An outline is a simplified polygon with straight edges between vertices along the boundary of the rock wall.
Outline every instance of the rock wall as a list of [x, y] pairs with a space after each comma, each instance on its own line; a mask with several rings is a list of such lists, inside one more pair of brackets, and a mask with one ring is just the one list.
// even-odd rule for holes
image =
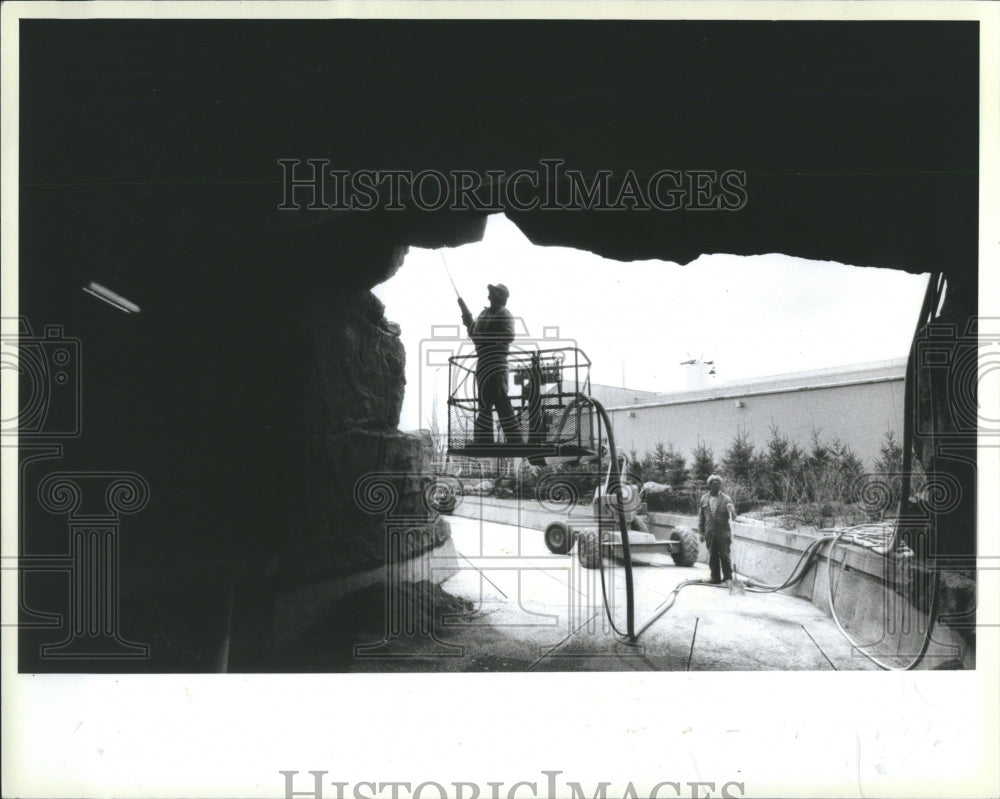
[[[432, 450], [430, 440], [397, 431], [404, 388], [404, 349], [397, 332], [385, 318], [382, 304], [366, 290], [341, 297], [330, 295], [310, 298], [299, 330], [304, 398], [304, 424], [299, 442], [302, 451], [284, 462], [291, 471], [286, 482], [295, 487], [288, 529], [280, 542], [279, 576], [283, 586], [364, 570], [384, 563], [386, 547], [385, 514], [417, 519], [429, 516], [424, 497], [431, 480], [430, 465]], [[439, 542], [447, 526], [443, 519], [425, 541], [424, 548]], [[437, 516], [430, 514], [426, 530], [434, 529]]]

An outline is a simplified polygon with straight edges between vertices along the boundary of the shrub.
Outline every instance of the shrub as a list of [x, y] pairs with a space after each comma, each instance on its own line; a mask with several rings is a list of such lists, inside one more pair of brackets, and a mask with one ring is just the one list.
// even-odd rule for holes
[[890, 429], [885, 433], [881, 444], [879, 457], [874, 461], [874, 470], [879, 473], [890, 474], [901, 473], [903, 460], [903, 448], [896, 440], [894, 432]]
[[[870, 479], [883, 485], [883, 490], [875, 492], [874, 496], [885, 500], [871, 508], [873, 518], [880, 519], [887, 513], [894, 514], [899, 506], [902, 492], [903, 462], [904, 449], [891, 429], [884, 434], [880, 449], [879, 457], [874, 461], [874, 473]], [[919, 461], [915, 458], [911, 460], [910, 481], [910, 499], [919, 495], [926, 482], [926, 476]]]
[[718, 470], [717, 464], [715, 463], [712, 449], [699, 439], [696, 447], [693, 451], [693, 455], [691, 471], [691, 477], [698, 484], [703, 485], [709, 476]]
[[[740, 515], [765, 503], [773, 503], [789, 527], [804, 525], [823, 527], [851, 525], [871, 521], [857, 495], [864, 476], [864, 465], [851, 448], [837, 439], [824, 440], [818, 427], [813, 429], [810, 442], [805, 450], [790, 441], [773, 423], [763, 449], [758, 451], [745, 429], [737, 430], [718, 465], [711, 449], [701, 439], [693, 451], [690, 469], [673, 445], [659, 442], [639, 460], [632, 452], [638, 482], [650, 481], [669, 484], [672, 492], [646, 497], [650, 511], [696, 514], [708, 475], [717, 472], [725, 477], [724, 490], [731, 496]], [[903, 451], [888, 431], [875, 467], [880, 472], [899, 473]], [[915, 479], [914, 493], [920, 488]]]
[[648, 481], [668, 484], [674, 487], [680, 486], [690, 479], [690, 474], [683, 455], [676, 449], [672, 443], [666, 445], [659, 440], [652, 451], [646, 453], [643, 458], [637, 461], [638, 467], [635, 477], [639, 483]]
[[745, 429], [739, 429], [722, 459], [722, 467], [725, 474], [729, 479], [742, 481], [746, 483], [751, 482], [751, 476], [755, 462], [754, 446]]
[[662, 481], [662, 475], [658, 466], [656, 453], [657, 449], [662, 448], [662, 442], [657, 442], [656, 447], [652, 450], [647, 450], [640, 461], [642, 468], [643, 474], [646, 479], [659, 482]]
[[665, 464], [665, 472], [666, 482], [673, 486], [682, 485], [691, 479], [691, 474], [686, 464], [684, 456], [670, 444], [667, 449]]
[[[603, 481], [604, 473], [598, 473], [596, 464], [579, 465], [571, 462], [539, 467], [531, 480], [522, 480], [521, 496], [525, 498], [551, 501], [557, 504], [571, 500], [580, 503], [591, 503], [597, 486]], [[606, 470], [606, 462], [602, 465]]]
[[648, 509], [652, 512], [671, 512], [691, 515], [697, 513], [698, 501], [703, 490], [693, 480], [679, 485], [672, 485], [672, 490], [668, 492], [647, 494], [645, 498]]
[[629, 463], [629, 472], [635, 477], [636, 481], [640, 483], [646, 481], [646, 472], [644, 462], [639, 456], [635, 448], [631, 448], [628, 453]]
[[843, 445], [836, 439], [833, 445], [833, 450], [836, 468], [845, 482], [845, 502], [853, 499], [849, 493], [852, 487], [865, 472], [864, 465], [849, 446]]
[[662, 483], [669, 483], [667, 475], [668, 450], [662, 441], [658, 441], [652, 451], [647, 452], [642, 462], [644, 465], [643, 476], [646, 481], [650, 481]]
[[863, 464], [850, 447], [835, 439], [827, 444], [821, 440], [819, 430], [813, 429], [809, 452], [804, 455], [782, 437], [776, 428], [772, 428], [772, 437], [769, 443], [768, 461], [779, 465], [782, 470], [775, 473], [772, 481], [774, 498], [782, 503], [787, 526], [809, 525], [821, 528], [858, 524], [869, 520], [863, 508], [856, 503], [855, 491], [859, 479], [864, 473]]
[[802, 487], [803, 454], [797, 445], [790, 443], [787, 437], [783, 436], [776, 425], [771, 425], [770, 434], [762, 460], [763, 477], [761, 489], [770, 500], [787, 502], [801, 493]]
[[737, 514], [743, 514], [757, 506], [759, 503], [755, 492], [750, 484], [742, 480], [728, 480], [722, 490], [729, 495], [733, 501]]
[[748, 510], [761, 501], [768, 493], [766, 486], [767, 476], [764, 455], [756, 453], [754, 445], [745, 429], [741, 429], [735, 435], [722, 460], [722, 470], [729, 484], [739, 485]]

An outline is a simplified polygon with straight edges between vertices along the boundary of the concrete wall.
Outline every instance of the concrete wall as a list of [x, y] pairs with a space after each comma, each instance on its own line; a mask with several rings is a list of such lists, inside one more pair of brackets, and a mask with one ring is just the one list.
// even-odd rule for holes
[[641, 456], [653, 449], [657, 442], [672, 444], [688, 458], [700, 439], [712, 449], [717, 461], [722, 457], [738, 431], [745, 430], [758, 449], [763, 448], [770, 435], [770, 428], [773, 424], [792, 442], [807, 448], [815, 428], [825, 443], [837, 438], [852, 448], [868, 468], [879, 454], [879, 447], [887, 430], [892, 430], [898, 442], [902, 437], [903, 407], [903, 378], [895, 378], [841, 386], [813, 388], [756, 394], [718, 391], [720, 398], [676, 399], [667, 404], [617, 408], [610, 411], [618, 447], [627, 451], [634, 449]]

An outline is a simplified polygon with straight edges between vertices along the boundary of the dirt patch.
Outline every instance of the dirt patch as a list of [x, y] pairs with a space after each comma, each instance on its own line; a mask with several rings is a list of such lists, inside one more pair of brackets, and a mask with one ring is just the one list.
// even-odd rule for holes
[[461, 669], [463, 647], [446, 643], [458, 637], [448, 628], [458, 620], [472, 620], [477, 617], [474, 605], [469, 601], [449, 594], [438, 585], [427, 581], [414, 583], [376, 584], [349, 595], [335, 605], [313, 632], [293, 646], [246, 666], [242, 671], [257, 672], [439, 671]]
[[475, 658], [465, 666], [463, 670], [468, 672], [491, 671], [489, 672], [512, 671], [526, 671], [531, 666], [532, 661], [522, 659], [490, 655], [486, 655]]

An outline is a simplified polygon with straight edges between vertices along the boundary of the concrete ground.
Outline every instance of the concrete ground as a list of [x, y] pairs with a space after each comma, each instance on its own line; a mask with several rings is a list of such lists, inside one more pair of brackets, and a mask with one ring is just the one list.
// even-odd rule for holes
[[[486, 621], [500, 635], [493, 656], [505, 655], [524, 669], [543, 671], [578, 670], [835, 670], [878, 669], [869, 660], [855, 653], [828, 616], [806, 600], [776, 593], [732, 593], [729, 588], [693, 584], [681, 588], [669, 610], [643, 632], [634, 645], [620, 638], [611, 627], [602, 603], [600, 571], [582, 569], [574, 553], [562, 556], [549, 554], [540, 531], [456, 517], [451, 518], [452, 535], [460, 555], [460, 571], [441, 586], [450, 594], [473, 601], [478, 611], [476, 622]], [[635, 599], [635, 626], [637, 630], [666, 602], [679, 583], [709, 579], [708, 567], [700, 563], [692, 567], [676, 567], [669, 555], [653, 553], [634, 565]], [[615, 627], [626, 628], [625, 575], [623, 568], [606, 559], [605, 575]]]
[[[377, 609], [378, 628], [354, 629], [349, 640], [342, 634], [317, 634], [294, 649], [257, 664], [250, 671], [349, 671], [353, 672], [498, 671], [870, 670], [878, 667], [852, 649], [826, 614], [806, 600], [781, 594], [733, 593], [725, 587], [692, 584], [681, 589], [669, 609], [632, 644], [613, 630], [602, 601], [600, 571], [583, 569], [575, 555], [553, 555], [546, 549], [541, 531], [457, 517], [449, 519], [458, 554], [456, 573], [441, 584], [442, 591], [430, 592], [433, 623], [422, 624], [410, 598], [388, 599], [388, 612]], [[670, 597], [675, 588], [684, 581], [708, 579], [708, 566], [677, 567], [666, 554], [651, 554], [634, 566], [637, 631]], [[626, 625], [624, 569], [605, 559], [605, 574], [612, 619], [621, 631]], [[455, 567], [457, 561], [450, 559], [439, 568]]]

